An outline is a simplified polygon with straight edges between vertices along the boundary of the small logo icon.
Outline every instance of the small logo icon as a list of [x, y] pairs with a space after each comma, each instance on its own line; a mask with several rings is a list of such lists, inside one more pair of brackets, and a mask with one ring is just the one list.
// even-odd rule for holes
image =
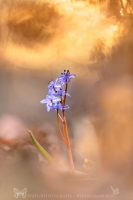
[[111, 185], [111, 189], [114, 195], [120, 194], [119, 193], [119, 189], [118, 188], [114, 189]]
[[21, 191], [20, 191], [16, 188], [14, 188], [14, 197], [17, 198], [20, 196], [20, 197], [25, 198], [26, 197], [27, 189], [28, 188], [25, 188]]

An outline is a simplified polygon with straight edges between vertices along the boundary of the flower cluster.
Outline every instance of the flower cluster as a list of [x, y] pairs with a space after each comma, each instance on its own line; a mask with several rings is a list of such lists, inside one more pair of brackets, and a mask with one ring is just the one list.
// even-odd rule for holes
[[47, 112], [48, 111], [52, 110], [50, 109], [56, 110], [60, 109], [61, 110], [65, 110], [69, 108], [68, 105], [65, 105], [65, 98], [66, 96], [70, 96], [67, 92], [67, 85], [73, 77], [74, 79], [76, 75], [74, 74], [70, 74], [69, 70], [64, 70], [64, 72], [60, 74], [62, 75], [60, 76], [54, 80], [53, 79], [50, 83], [49, 81], [48, 88], [48, 96], [47, 94], [46, 99], [42, 99], [44, 100], [40, 101], [41, 104], [46, 103]]

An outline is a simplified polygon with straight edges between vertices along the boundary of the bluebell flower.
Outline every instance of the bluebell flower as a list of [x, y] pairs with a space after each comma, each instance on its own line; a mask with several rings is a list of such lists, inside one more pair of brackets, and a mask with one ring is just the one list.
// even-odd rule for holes
[[76, 77], [76, 75], [74, 74], [70, 74], [70, 71], [68, 70], [66, 71], [65, 69], [63, 73], [60, 73], [63, 75], [59, 76], [58, 80], [60, 81], [61, 85], [63, 85], [70, 82], [71, 79]]
[[61, 98], [60, 97], [56, 97], [52, 95], [51, 96], [47, 95], [46, 97], [47, 98], [40, 101], [40, 103], [44, 104], [42, 103], [46, 103], [46, 107], [48, 112], [51, 111], [49, 110], [53, 108], [51, 107], [53, 107], [55, 103], [57, 103], [61, 101]]
[[56, 110], [60, 109], [61, 110], [65, 110], [69, 108], [68, 105], [64, 105], [65, 103], [66, 96], [71, 96], [67, 93], [66, 89], [65, 84], [69, 83], [71, 79], [75, 77], [77, 75], [73, 74], [70, 74], [69, 70], [64, 70], [64, 72], [60, 74], [62, 74], [62, 75], [58, 77], [58, 78], [53, 81], [53, 79], [50, 83], [49, 81], [48, 88], [48, 96], [47, 94], [46, 99], [42, 99], [44, 100], [40, 101], [40, 103], [46, 103], [47, 112], [48, 111], [50, 111], [52, 109]]
[[47, 95], [46, 97], [47, 98], [40, 101], [40, 103], [44, 104], [42, 103], [46, 103], [46, 107], [48, 112], [52, 109], [55, 109], [53, 110], [57, 109], [64, 110], [69, 108], [68, 105], [64, 106], [62, 106], [61, 102], [60, 104], [61, 98], [60, 97], [56, 97], [52, 95], [51, 96]]
[[55, 81], [51, 81], [48, 85], [48, 90], [50, 95], [52, 92], [56, 92], [60, 90], [62, 86], [61, 87], [61, 83], [60, 85], [57, 78]]
[[67, 94], [65, 91], [61, 90], [57, 91], [59, 92], [54, 92], [54, 90], [52, 94], [55, 96], [62, 96], [66, 95], [70, 97], [71, 97], [68, 92]]
[[62, 106], [62, 104], [60, 103], [56, 104], [55, 103], [52, 107], [51, 105], [51, 109], [52, 109], [56, 110], [54, 109], [58, 110], [56, 109], [65, 110], [69, 108], [69, 106], [68, 105]]

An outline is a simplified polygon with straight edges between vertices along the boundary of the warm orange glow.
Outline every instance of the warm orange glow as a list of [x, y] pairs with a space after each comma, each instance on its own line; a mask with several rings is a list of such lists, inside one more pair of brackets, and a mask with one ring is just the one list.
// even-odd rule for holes
[[[82, 63], [85, 64], [90, 62], [90, 56], [93, 48], [99, 44], [101, 40], [104, 44], [103, 54], [107, 55], [111, 52], [111, 48], [119, 42], [118, 38], [122, 33], [122, 25], [117, 22], [115, 18], [109, 18], [107, 19], [103, 11], [105, 7], [104, 3], [102, 6], [102, 12], [100, 5], [89, 4], [88, 2], [82, 1], [70, 2], [72, 1], [56, 1], [51, 3], [55, 10], [58, 16], [57, 17], [56, 22], [50, 21], [47, 26], [45, 24], [49, 13], [45, 16], [44, 14], [44, 24], [43, 24], [42, 15], [35, 23], [37, 24], [28, 24], [33, 16], [34, 12], [29, 14], [28, 7], [20, 8], [21, 13], [14, 6], [10, 19], [10, 24], [9, 29], [13, 27], [10, 34], [7, 42], [7, 38], [4, 38], [5, 40], [2, 47], [4, 50], [4, 57], [12, 63], [18, 66], [37, 68], [42, 68], [46, 67], [50, 65], [53, 66], [70, 65], [74, 62]], [[38, 31], [42, 31], [42, 39], [45, 32], [52, 34], [56, 32], [50, 41], [43, 42], [34, 40], [35, 42], [32, 41], [34, 38], [30, 41], [30, 49], [28, 46], [28, 39], [25, 43], [25, 35], [29, 38], [28, 32], [27, 26], [32, 26], [35, 25], [35, 27]], [[3, 38], [6, 32], [11, 31], [6, 29], [3, 29]], [[36, 11], [40, 12], [39, 8], [37, 8]], [[21, 29], [19, 31], [18, 27], [19, 25]], [[17, 39], [20, 42], [16, 42], [16, 37]], [[32, 33], [35, 31], [33, 27]], [[27, 30], [26, 34], [24, 28]], [[41, 27], [41, 30], [37, 27]], [[22, 44], [24, 39], [24, 45]], [[41, 19], [42, 21], [38, 21]]]

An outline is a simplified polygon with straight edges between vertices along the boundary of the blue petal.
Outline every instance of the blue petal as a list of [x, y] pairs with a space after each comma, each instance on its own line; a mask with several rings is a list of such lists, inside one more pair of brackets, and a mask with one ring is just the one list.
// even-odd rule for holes
[[[59, 93], [57, 93], [52, 94], [56, 97], [62, 95], [62, 94], [58, 92]], [[61, 99], [60, 98], [60, 100], [61, 100]]]
[[47, 98], [42, 100], [39, 102], [43, 104], [44, 103], [48, 103], [46, 104], [52, 105], [51, 98], [51, 97], [47, 95], [46, 97]]
[[46, 105], [47, 110], [49, 113], [50, 109], [50, 107], [47, 103]]
[[46, 99], [51, 100], [51, 96], [47, 95], [46, 94]]
[[61, 88], [61, 85], [59, 84], [54, 86], [56, 87], [54, 88]]
[[63, 106], [63, 107], [59, 109], [64, 110], [65, 110], [69, 108], [68, 106]]
[[75, 78], [77, 76], [74, 74], [70, 74], [69, 76], [70, 80], [71, 78]]
[[70, 93], [66, 93], [67, 96], [71, 97], [72, 96], [68, 94]]
[[40, 101], [41, 104], [46, 103], [47, 103], [47, 99], [44, 99]]
[[62, 75], [57, 78], [60, 79], [61, 79], [65, 76], [63, 75]]
[[58, 102], [62, 101], [61, 100], [61, 98], [59, 97], [54, 97], [53, 99], [53, 103]]
[[70, 82], [70, 78], [68, 77], [67, 76], [67, 81], [65, 82], [69, 83]]

